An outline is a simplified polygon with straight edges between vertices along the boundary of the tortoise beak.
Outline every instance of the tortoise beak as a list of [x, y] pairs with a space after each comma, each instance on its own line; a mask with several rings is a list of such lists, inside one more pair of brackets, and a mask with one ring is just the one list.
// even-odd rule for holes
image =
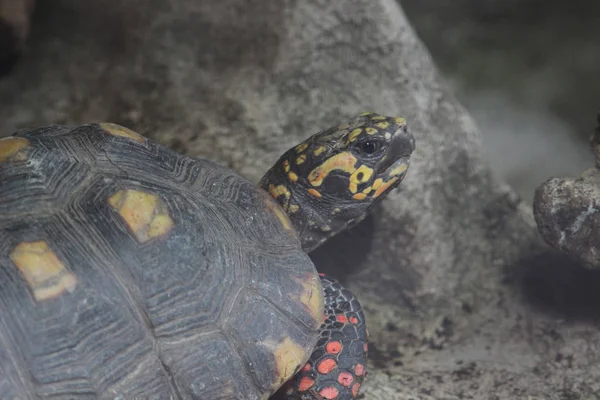
[[400, 176], [404, 174], [408, 168], [410, 157], [415, 148], [415, 139], [408, 129], [407, 125], [403, 124], [395, 131], [390, 141], [390, 145], [387, 153], [378, 164], [376, 168], [377, 175], [384, 174], [388, 176]]

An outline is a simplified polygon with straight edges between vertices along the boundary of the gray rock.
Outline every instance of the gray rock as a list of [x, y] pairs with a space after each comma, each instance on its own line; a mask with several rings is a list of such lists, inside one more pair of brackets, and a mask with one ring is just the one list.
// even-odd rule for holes
[[[585, 321], [599, 316], [594, 286], [598, 277], [555, 256], [548, 256], [536, 232], [530, 209], [493, 177], [481, 155], [479, 133], [467, 113], [441, 83], [428, 55], [395, 0], [299, 1], [220, 0], [216, 1], [152, 0], [41, 1], [31, 38], [30, 51], [10, 78], [0, 81], [0, 131], [6, 135], [19, 128], [54, 123], [73, 124], [106, 119], [129, 127], [187, 154], [208, 157], [234, 169], [256, 182], [283, 150], [310, 134], [365, 110], [406, 117], [417, 139], [417, 150], [403, 186], [357, 228], [331, 241], [313, 255], [320, 269], [335, 274], [357, 292], [366, 308], [371, 335], [371, 372], [364, 389], [367, 399], [489, 399], [526, 398], [537, 399], [580, 398], [600, 390], [600, 371], [593, 349], [600, 345], [595, 328]], [[580, 321], [571, 324], [564, 317]]]
[[582, 261], [592, 268], [600, 268], [600, 196], [600, 170], [593, 168], [587, 171], [578, 178], [553, 178], [548, 180], [537, 189], [534, 202], [534, 213], [540, 234], [550, 245]]

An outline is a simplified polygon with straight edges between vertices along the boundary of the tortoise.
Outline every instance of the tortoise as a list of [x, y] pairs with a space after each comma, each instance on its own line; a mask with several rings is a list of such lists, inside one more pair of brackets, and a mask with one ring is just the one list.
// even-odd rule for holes
[[258, 186], [212, 161], [184, 156], [125, 127], [110, 123], [92, 123], [74, 127], [56, 125], [20, 131], [0, 140], [0, 398], [5, 399], [267, 399], [275, 393], [285, 399], [355, 399], [366, 372], [367, 334], [364, 315], [357, 298], [334, 279], [318, 273], [308, 254], [332, 236], [356, 224], [405, 177], [415, 142], [403, 119], [366, 113], [317, 134], [286, 152], [265, 175]]

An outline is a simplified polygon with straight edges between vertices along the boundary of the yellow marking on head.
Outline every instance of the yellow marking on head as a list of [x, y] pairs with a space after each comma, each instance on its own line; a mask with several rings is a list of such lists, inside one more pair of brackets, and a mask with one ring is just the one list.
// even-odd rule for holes
[[26, 150], [30, 144], [28, 140], [24, 138], [16, 137], [8, 137], [0, 139], [0, 163], [12, 161], [24, 161], [27, 157]]
[[280, 196], [284, 196], [288, 199], [291, 195], [290, 191], [289, 191], [285, 185], [278, 185], [276, 186], [270, 183], [269, 188], [269, 193], [276, 199]]
[[134, 131], [125, 127], [112, 123], [99, 123], [100, 127], [108, 133], [114, 136], [118, 136], [128, 138], [135, 141], [140, 143], [144, 143], [145, 139], [140, 135]]
[[21, 273], [31, 290], [35, 300], [40, 301], [56, 298], [66, 292], [73, 292], [77, 283], [77, 278], [70, 272], [49, 247], [45, 241], [38, 241], [34, 242], [23, 242], [16, 246], [9, 256]]
[[364, 188], [362, 192], [363, 193], [367, 195], [368, 194], [373, 190], [372, 186], [367, 186], [369, 187]]
[[376, 121], [386, 120], [387, 118], [388, 117], [378, 115], [373, 117], [370, 119]]
[[308, 144], [306, 143], [302, 143], [295, 147], [295, 149], [297, 153], [301, 153], [305, 151], [308, 146]]
[[394, 122], [399, 125], [404, 125], [406, 122], [407, 121], [403, 118], [396, 118], [395, 117]]
[[315, 197], [319, 197], [318, 198], [322, 197], [321, 193], [315, 189], [311, 189], [313, 188], [307, 190], [308, 193]]
[[174, 223], [168, 213], [167, 205], [157, 195], [134, 189], [123, 189], [112, 195], [108, 200], [109, 205], [117, 211], [132, 233], [138, 242], [143, 243], [155, 238], [166, 235], [174, 227]]
[[349, 152], [346, 151], [329, 158], [320, 165], [313, 169], [308, 175], [308, 179], [312, 186], [320, 186], [325, 178], [334, 170], [339, 170], [351, 174], [355, 170], [354, 166], [357, 161], [356, 157]]
[[290, 213], [295, 213], [299, 210], [299, 206], [295, 204], [291, 204], [293, 205], [290, 205], [289, 210]]
[[293, 172], [289, 172], [288, 175], [289, 179], [293, 182], [296, 182], [298, 179], [298, 175]]
[[372, 188], [375, 190], [377, 190], [383, 182], [383, 179], [381, 178], [377, 178], [373, 183]]
[[349, 135], [347, 141], [349, 143], [355, 141], [358, 136], [362, 133], [362, 129], [361, 128], [357, 128], [353, 130], [352, 130]]
[[283, 163], [284, 169], [286, 173], [290, 171], [290, 167], [289, 162], [288, 160], [284, 160]]
[[407, 170], [408, 166], [407, 164], [403, 163], [399, 165], [390, 170], [388, 175], [391, 176], [398, 176], [405, 172]]
[[366, 194], [362, 193], [357, 193], [353, 195], [353, 199], [356, 200], [364, 200], [367, 196]]
[[376, 126], [382, 129], [387, 129], [389, 127], [390, 123], [386, 121], [382, 121], [384, 122], [380, 122], [376, 124]]
[[306, 363], [310, 354], [308, 350], [302, 346], [294, 342], [290, 337], [286, 337], [281, 342], [277, 342], [273, 339], [268, 339], [261, 343], [273, 354], [276, 372], [277, 376], [273, 382], [272, 387], [272, 391], [275, 391], [280, 388], [283, 383], [288, 381], [298, 370], [302, 366]]
[[349, 179], [349, 189], [352, 193], [356, 193], [358, 189], [358, 184], [368, 182], [373, 174], [373, 169], [363, 164], [352, 173]]
[[376, 198], [384, 192], [400, 178], [397, 177], [395, 177], [387, 181], [378, 187], [373, 195], [374, 198]]
[[371, 127], [367, 127], [365, 130], [368, 135], [373, 135], [377, 133], [379, 131], [376, 129]]
[[326, 147], [324, 146], [318, 146], [313, 152], [314, 155], [317, 156], [321, 154], [322, 152], [326, 150]]
[[296, 162], [297, 165], [299, 165], [305, 162], [306, 158], [307, 158], [306, 154], [301, 154], [301, 155], [297, 157]]

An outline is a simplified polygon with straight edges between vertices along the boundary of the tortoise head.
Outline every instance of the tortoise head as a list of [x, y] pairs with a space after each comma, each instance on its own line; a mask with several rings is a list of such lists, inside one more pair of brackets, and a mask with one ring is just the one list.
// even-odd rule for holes
[[414, 139], [408, 130], [404, 119], [383, 116], [373, 113], [364, 113], [347, 122], [320, 132], [286, 152], [261, 180], [260, 186], [271, 194], [288, 214], [298, 233], [304, 249], [308, 252], [312, 251], [327, 239], [357, 223], [365, 217], [373, 206], [379, 202], [402, 181], [408, 169], [410, 157], [415, 147]]

